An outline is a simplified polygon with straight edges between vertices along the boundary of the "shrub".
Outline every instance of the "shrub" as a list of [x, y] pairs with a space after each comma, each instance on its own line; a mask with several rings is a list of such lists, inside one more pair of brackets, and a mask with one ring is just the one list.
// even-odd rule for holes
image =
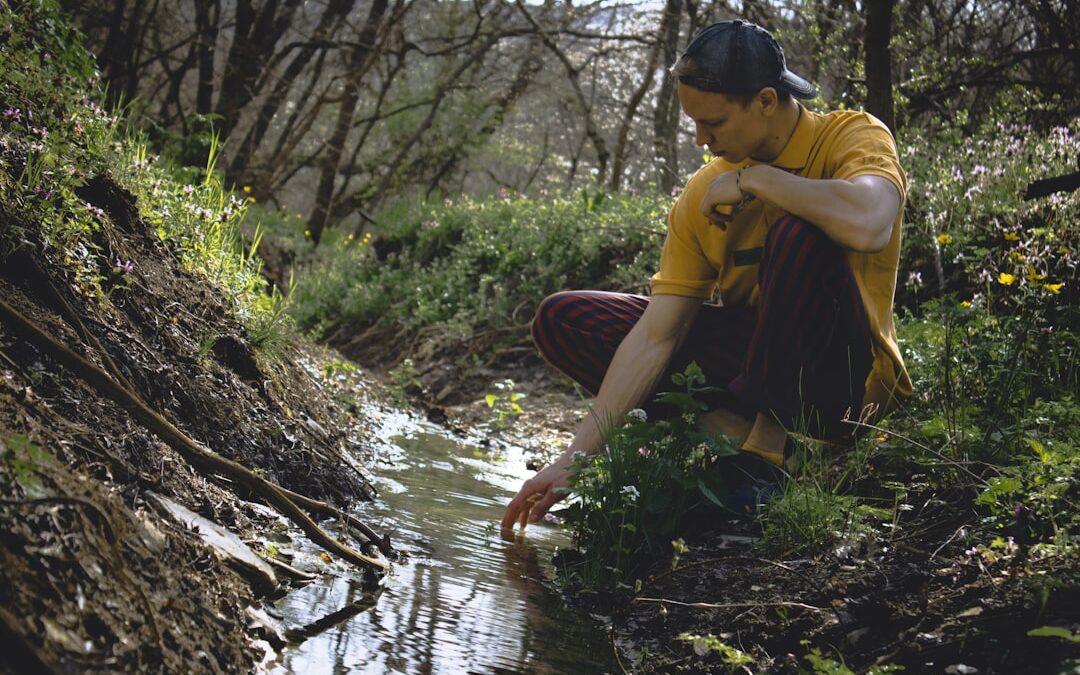
[[594, 589], [612, 589], [631, 581], [655, 556], [672, 551], [673, 538], [686, 529], [688, 522], [724, 506], [726, 487], [716, 461], [736, 453], [728, 438], [707, 432], [698, 421], [707, 406], [696, 397], [707, 391], [700, 369], [692, 363], [685, 372], [672, 377], [675, 385], [685, 390], [663, 393], [657, 401], [675, 406], [680, 413], [668, 419], [649, 422], [641, 410], [632, 410], [621, 424], [613, 425], [605, 436], [603, 452], [577, 458], [570, 484], [576, 499], [561, 512], [574, 530], [574, 543], [581, 556], [565, 558], [560, 571], [567, 582]]

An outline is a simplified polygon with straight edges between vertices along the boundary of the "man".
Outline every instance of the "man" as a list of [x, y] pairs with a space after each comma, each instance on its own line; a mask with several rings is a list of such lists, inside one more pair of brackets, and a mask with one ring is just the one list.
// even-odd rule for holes
[[877, 418], [912, 391], [898, 348], [892, 314], [906, 182], [889, 129], [870, 115], [853, 111], [813, 114], [795, 100], [816, 97], [814, 87], [787, 69], [782, 49], [765, 29], [739, 20], [709, 25], [695, 37], [674, 67], [681, 109], [695, 122], [697, 144], [707, 146], [715, 157], [693, 176], [672, 209], [659, 270], [652, 278], [651, 297], [586, 291], [558, 293], [544, 300], [533, 323], [533, 338], [544, 358], [597, 395], [591, 413], [581, 422], [569, 447], [558, 459], [525, 483], [504, 512], [503, 529], [539, 519], [565, 492], [573, 455], [602, 447], [603, 420], [622, 420], [628, 411], [649, 401], [668, 374], [696, 360], [710, 383], [725, 389], [702, 420], [711, 431], [739, 438], [739, 467], [782, 465], [790, 429], [825, 438], [849, 437], [852, 425], [844, 420]]

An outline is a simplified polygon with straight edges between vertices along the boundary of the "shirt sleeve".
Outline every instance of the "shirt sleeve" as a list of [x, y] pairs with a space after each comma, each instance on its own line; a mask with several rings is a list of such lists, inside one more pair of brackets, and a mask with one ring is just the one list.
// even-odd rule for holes
[[667, 236], [662, 251], [659, 271], [651, 278], [651, 292], [655, 295], [673, 295], [706, 299], [711, 297], [718, 281], [718, 272], [708, 260], [694, 231], [694, 217], [704, 221], [704, 216], [691, 209], [692, 205], [700, 201], [699, 191], [687, 186], [669, 212]]
[[863, 175], [876, 175], [886, 178], [895, 185], [900, 194], [902, 201], [906, 196], [908, 184], [906, 175], [900, 164], [893, 136], [884, 124], [869, 114], [862, 114], [852, 118], [839, 132], [829, 173], [831, 178], [848, 180]]

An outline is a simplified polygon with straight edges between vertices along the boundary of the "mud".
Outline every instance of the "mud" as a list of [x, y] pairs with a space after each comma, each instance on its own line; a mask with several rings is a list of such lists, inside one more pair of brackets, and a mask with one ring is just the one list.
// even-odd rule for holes
[[[90, 385], [57, 365], [8, 325], [0, 324], [0, 504], [5, 526], [0, 531], [0, 628], [6, 653], [0, 672], [246, 672], [267, 653], [262, 629], [249, 627], [247, 608], [260, 604], [247, 584], [188, 532], [151, 505], [147, 490], [164, 495], [250, 540], [278, 523], [271, 511], [244, 500], [223, 478], [202, 475]], [[94, 235], [92, 260], [104, 281], [101, 296], [89, 290], [72, 272], [88, 262], [65, 260], [36, 240], [37, 224], [20, 221], [17, 214], [2, 214], [2, 229], [26, 233], [24, 247], [0, 263], [0, 297], [55, 338], [107, 371], [113, 365], [141, 398], [190, 437], [287, 488], [343, 506], [374, 495], [361, 466], [370, 455], [366, 424], [356, 414], [364, 386], [334, 387], [333, 355], [296, 342], [274, 351], [256, 348], [225, 297], [204, 276], [182, 270], [178, 260], [139, 216], [134, 199], [106, 177], [92, 180], [79, 196], [108, 214], [108, 224]], [[134, 261], [134, 269], [121, 278], [110, 269], [115, 259]]]

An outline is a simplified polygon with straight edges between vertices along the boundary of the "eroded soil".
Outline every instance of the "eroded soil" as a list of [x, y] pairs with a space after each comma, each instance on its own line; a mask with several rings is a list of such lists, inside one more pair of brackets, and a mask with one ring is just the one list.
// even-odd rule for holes
[[[225, 479], [197, 471], [92, 384], [66, 370], [24, 334], [0, 322], [0, 512], [6, 525], [0, 529], [0, 632], [5, 649], [0, 672], [248, 672], [266, 653], [266, 631], [253, 625], [247, 609], [260, 604], [248, 584], [188, 531], [155, 508], [147, 492], [162, 494], [252, 540], [279, 520], [268, 508], [252, 504]], [[332, 387], [333, 355], [295, 344], [271, 352], [257, 349], [223, 297], [201, 276], [186, 271], [140, 218], [132, 197], [105, 177], [92, 181], [80, 196], [107, 213], [109, 222], [93, 241], [98, 250], [81, 263], [56, 259], [56, 250], [41, 251], [34, 223], [21, 222], [18, 214], [0, 214], [0, 227], [19, 229], [28, 241], [22, 250], [0, 262], [0, 298], [47, 333], [106, 371], [116, 370], [142, 400], [193, 439], [287, 488], [343, 506], [372, 496], [360, 464], [369, 446], [359, 408], [366, 390], [351, 387], [346, 395]], [[105, 298], [90, 292], [69, 271], [97, 259]], [[111, 269], [115, 259], [134, 261], [134, 269], [120, 276]]]

